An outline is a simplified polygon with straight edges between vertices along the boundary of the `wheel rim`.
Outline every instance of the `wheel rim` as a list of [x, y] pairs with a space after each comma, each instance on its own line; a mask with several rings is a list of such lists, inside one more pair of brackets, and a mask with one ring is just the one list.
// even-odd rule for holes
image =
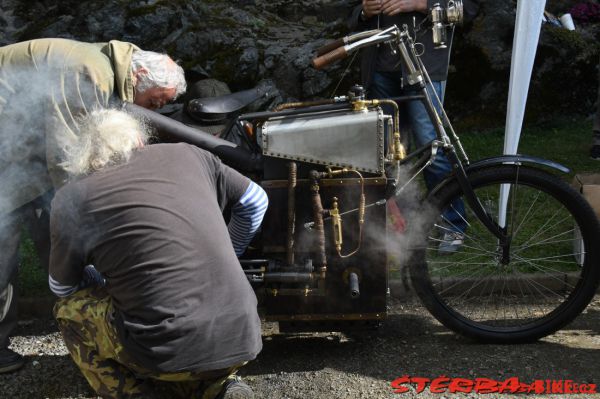
[[456, 209], [451, 206], [436, 222], [428, 237], [428, 243], [425, 252], [431, 289], [439, 302], [458, 319], [473, 326], [490, 331], [507, 332], [529, 329], [545, 322], [564, 307], [572, 295], [577, 292], [584, 272], [585, 245], [577, 236], [579, 227], [567, 204], [552, 195], [518, 179], [509, 185], [506, 180], [488, 183], [475, 188], [475, 192], [488, 212], [492, 214], [494, 221], [498, 222], [500, 186], [509, 187], [506, 217], [506, 229], [511, 238], [510, 261], [507, 265], [500, 262], [501, 249], [496, 238], [485, 228], [467, 206], [466, 213], [467, 228], [462, 247], [455, 253], [440, 254], [439, 247], [443, 234], [457, 229], [455, 224], [448, 220], [448, 216], [457, 215]]

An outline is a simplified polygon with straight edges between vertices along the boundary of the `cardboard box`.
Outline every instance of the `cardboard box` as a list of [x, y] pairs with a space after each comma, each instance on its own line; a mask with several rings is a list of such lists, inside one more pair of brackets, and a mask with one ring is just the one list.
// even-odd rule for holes
[[[595, 212], [597, 217], [600, 219], [600, 174], [596, 173], [592, 174], [578, 174], [574, 177], [572, 185], [578, 191], [582, 194], [584, 198], [588, 201]], [[575, 236], [573, 248], [578, 265], [582, 265], [584, 260], [583, 245], [579, 228], [575, 225]]]
[[590, 204], [594, 210], [598, 218], [600, 218], [600, 173], [595, 173], [593, 174], [577, 174], [574, 178], [573, 182], [573, 186], [583, 195]]

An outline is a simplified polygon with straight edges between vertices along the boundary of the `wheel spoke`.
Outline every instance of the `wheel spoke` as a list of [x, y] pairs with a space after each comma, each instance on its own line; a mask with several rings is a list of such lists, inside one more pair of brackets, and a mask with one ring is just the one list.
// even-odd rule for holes
[[[555, 227], [569, 219], [569, 216], [566, 216], [562, 219], [556, 222], [552, 225], [551, 226], [547, 226], [556, 216], [558, 214], [559, 210], [557, 210], [553, 216], [546, 221], [543, 225], [539, 227], [536, 233], [534, 234], [524, 243], [521, 245], [526, 245], [528, 244], [535, 239], [536, 239], [542, 234], [555, 228]], [[570, 230], [573, 231], [574, 229]]]
[[575, 238], [559, 239], [555, 240], [555, 238], [566, 235], [570, 233], [574, 233], [574, 229], [560, 233], [539, 242], [525, 246], [522, 245], [514, 247], [514, 253], [517, 254], [523, 251], [531, 248], [537, 246], [541, 245], [556, 244], [575, 241]]
[[[514, 341], [522, 340], [531, 335], [538, 337], [551, 332], [555, 325], [563, 324], [576, 316], [571, 306], [565, 306], [580, 297], [578, 290], [586, 289], [585, 299], [593, 297], [593, 285], [582, 279], [584, 274], [599, 278], [598, 273], [590, 271], [591, 263], [597, 263], [596, 248], [582, 248], [577, 241], [589, 242], [594, 235], [600, 236], [600, 230], [593, 221], [592, 212], [579, 206], [580, 200], [576, 193], [558, 179], [546, 173], [522, 166], [504, 165], [478, 171], [469, 175], [476, 196], [492, 219], [497, 222], [493, 204], [499, 204], [500, 187], [507, 186], [506, 218], [504, 228], [511, 240], [506, 255], [499, 241], [475, 215], [470, 207], [466, 207], [466, 216], [456, 213], [455, 200], [464, 197], [456, 180], [455, 185], [438, 191], [439, 215], [427, 239], [428, 244], [417, 249], [426, 255], [427, 263], [424, 270], [415, 274], [427, 274], [423, 280], [414, 280], [421, 285], [420, 293], [432, 292], [440, 300], [432, 302], [425, 301], [432, 313], [441, 320], [455, 319], [451, 325], [459, 331], [484, 339], [496, 340], [504, 336], [508, 342], [516, 336], [512, 333], [523, 332]], [[452, 220], [461, 220], [468, 226], [460, 249], [449, 254], [438, 253], [438, 247], [444, 233], [457, 231], [456, 226], [443, 215], [442, 208], [446, 214], [454, 211], [458, 216]], [[576, 235], [579, 230], [584, 237]]]

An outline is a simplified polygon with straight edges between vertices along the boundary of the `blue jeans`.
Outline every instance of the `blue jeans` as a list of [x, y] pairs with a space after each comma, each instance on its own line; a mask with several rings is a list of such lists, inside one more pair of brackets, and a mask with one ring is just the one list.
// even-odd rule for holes
[[[410, 101], [399, 104], [401, 130], [405, 130], [410, 127], [412, 134], [412, 142], [418, 149], [437, 138], [437, 134], [424, 105], [421, 101]], [[401, 72], [375, 72], [372, 81], [368, 94], [370, 98], [386, 98], [418, 94], [417, 90], [402, 87]], [[432, 189], [452, 172], [451, 164], [441, 149], [437, 154], [434, 161], [424, 172], [424, 177], [427, 188]], [[450, 229], [457, 232], [465, 232], [466, 228], [465, 211], [463, 200], [457, 199], [451, 204], [451, 208], [446, 209], [443, 214], [444, 219]], [[439, 98], [443, 101], [445, 86], [445, 81], [433, 81], [433, 86]], [[384, 105], [384, 111], [391, 115], [393, 111], [391, 107]], [[440, 113], [441, 106], [434, 98], [433, 102], [436, 109]], [[433, 95], [432, 88], [428, 87], [429, 94]]]

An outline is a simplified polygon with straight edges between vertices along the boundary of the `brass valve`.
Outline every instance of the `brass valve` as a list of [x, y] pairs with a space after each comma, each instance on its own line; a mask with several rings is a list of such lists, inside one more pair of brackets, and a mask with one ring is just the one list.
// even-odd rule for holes
[[372, 100], [356, 100], [352, 101], [352, 106], [354, 111], [362, 111], [366, 110], [368, 107], [374, 107], [379, 105], [380, 101], [376, 99]]
[[342, 174], [347, 173], [350, 171], [348, 168], [345, 168], [333, 170], [332, 169], [328, 167], [325, 172], [324, 175], [329, 178], [333, 178], [334, 177]]
[[396, 161], [403, 160], [406, 156], [406, 151], [404, 146], [401, 142], [400, 135], [399, 131], [395, 131], [397, 132], [394, 132], [394, 160], [398, 160]]
[[333, 205], [330, 211], [330, 217], [332, 218], [333, 236], [336, 249], [339, 253], [341, 250], [343, 241], [342, 234], [342, 222], [339, 210], [338, 204], [338, 200], [335, 196], [333, 199]]

